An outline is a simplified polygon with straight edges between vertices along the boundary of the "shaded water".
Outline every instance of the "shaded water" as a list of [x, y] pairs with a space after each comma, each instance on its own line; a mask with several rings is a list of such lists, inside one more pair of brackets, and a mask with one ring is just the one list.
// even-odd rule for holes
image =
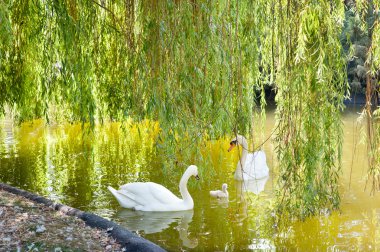
[[[200, 167], [201, 181], [189, 180], [189, 190], [193, 197], [195, 204], [194, 210], [181, 212], [151, 213], [126, 210], [121, 208], [107, 189], [107, 185], [117, 186], [128, 182], [141, 181], [153, 181], [164, 185], [178, 195], [178, 184], [181, 174], [187, 167], [178, 166], [174, 173], [165, 172], [162, 163], [166, 157], [157, 154], [154, 138], [158, 131], [158, 125], [150, 122], [127, 126], [123, 130], [118, 123], [108, 124], [89, 135], [82, 135], [80, 125], [51, 126], [45, 127], [43, 123], [37, 121], [17, 127], [5, 119], [0, 124], [0, 181], [44, 195], [50, 198], [80, 209], [93, 212], [113, 220], [129, 229], [171, 251], [242, 251], [262, 249], [267, 250], [292, 250], [306, 251], [315, 250], [328, 251], [373, 250], [380, 247], [380, 193], [369, 197], [369, 189], [364, 191], [367, 166], [365, 146], [360, 143], [359, 129], [355, 125], [358, 115], [354, 110], [343, 114], [345, 139], [343, 149], [343, 170], [340, 182], [342, 200], [341, 211], [308, 219], [304, 222], [296, 222], [289, 225], [286, 230], [276, 231], [271, 220], [271, 213], [264, 210], [271, 206], [274, 195], [274, 178], [276, 174], [273, 147], [269, 141], [264, 147], [271, 172], [269, 178], [243, 185], [234, 181], [232, 173], [235, 169], [238, 158], [238, 151], [227, 153], [229, 139], [207, 142], [202, 149], [203, 155], [211, 160], [211, 167]], [[228, 183], [230, 195], [229, 202], [211, 199], [209, 195], [209, 190], [219, 189], [223, 183]], [[273, 114], [268, 112], [264, 136], [268, 136], [272, 131], [274, 123]]]

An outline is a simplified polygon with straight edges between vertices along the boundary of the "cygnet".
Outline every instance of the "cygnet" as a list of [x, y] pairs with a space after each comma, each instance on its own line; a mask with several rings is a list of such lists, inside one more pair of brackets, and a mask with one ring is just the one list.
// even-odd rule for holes
[[222, 186], [222, 190], [220, 190], [210, 191], [210, 196], [214, 197], [215, 198], [228, 198], [229, 196], [227, 189], [227, 185], [225, 182]]

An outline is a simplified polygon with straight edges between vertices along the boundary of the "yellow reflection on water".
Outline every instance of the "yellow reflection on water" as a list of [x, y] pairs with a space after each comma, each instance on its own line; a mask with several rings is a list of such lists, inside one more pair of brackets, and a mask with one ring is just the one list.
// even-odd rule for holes
[[41, 120], [21, 124], [20, 127], [13, 127], [9, 121], [3, 121], [1, 153], [1, 180], [9, 183], [47, 195], [52, 198], [69, 202], [78, 207], [85, 207], [94, 203], [93, 199], [96, 194], [104, 195], [98, 191], [103, 189], [102, 178], [115, 184], [128, 182], [136, 177], [148, 172], [146, 168], [155, 157], [154, 139], [159, 129], [158, 123], [146, 121], [139, 123], [111, 123], [97, 126], [92, 132], [86, 125], [84, 129], [81, 124], [47, 125]]
[[[3, 120], [0, 124], [0, 181], [43, 194], [72, 206], [95, 212], [112, 219], [170, 250], [202, 251], [277, 250], [294, 251], [370, 251], [379, 248], [380, 197], [379, 192], [371, 197], [368, 190], [364, 191], [367, 166], [366, 147], [360, 143], [359, 130], [356, 125], [357, 113], [353, 111], [343, 115], [344, 126], [343, 167], [340, 182], [341, 202], [341, 211], [332, 213], [324, 212], [321, 216], [310, 218], [302, 222], [292, 222], [280, 230], [275, 225], [271, 210], [273, 203], [275, 180], [277, 173], [274, 147], [270, 137], [274, 126], [274, 116], [272, 112], [267, 113], [267, 120], [264, 126], [258, 124], [254, 129], [254, 139], [250, 139], [250, 150], [269, 137], [263, 148], [267, 155], [267, 160], [270, 171], [269, 177], [261, 181], [242, 184], [233, 180], [233, 173], [240, 155], [239, 150], [228, 152], [230, 137], [214, 140], [200, 142], [189, 155], [198, 155], [201, 181], [189, 181], [189, 190], [194, 199], [195, 204], [194, 211], [184, 216], [171, 214], [160, 215], [131, 213], [127, 210], [122, 211], [106, 187], [111, 185], [116, 187], [125, 183], [137, 181], [152, 181], [162, 184], [179, 196], [178, 183], [185, 167], [181, 164], [172, 171], [163, 172], [163, 162], [167, 156], [156, 149], [156, 139], [160, 129], [158, 123], [150, 121], [118, 123], [114, 122], [98, 126], [92, 131], [85, 126], [85, 131], [80, 124], [46, 125], [41, 121], [35, 121], [16, 127], [9, 121]], [[222, 183], [227, 183], [230, 195], [229, 202], [209, 198], [209, 191], [221, 188]], [[150, 221], [157, 223], [156, 229], [149, 225]]]
[[380, 218], [380, 192], [371, 197], [369, 189], [365, 190], [366, 180], [366, 173], [368, 166], [366, 147], [361, 141], [362, 137], [360, 128], [363, 125], [358, 125], [357, 119], [359, 115], [356, 111], [349, 111], [343, 115], [344, 128], [344, 135], [342, 169], [340, 180], [341, 210], [331, 213], [322, 211], [321, 216], [309, 218], [302, 222], [297, 222], [289, 224], [288, 228], [276, 235], [276, 246], [292, 250], [307, 251], [375, 251], [380, 248], [379, 230]]

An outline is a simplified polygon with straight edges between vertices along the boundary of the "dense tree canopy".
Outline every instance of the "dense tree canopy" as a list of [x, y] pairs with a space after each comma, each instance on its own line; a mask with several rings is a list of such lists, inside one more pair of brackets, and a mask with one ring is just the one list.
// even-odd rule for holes
[[[177, 153], [176, 143], [179, 137], [185, 146], [194, 142], [201, 136], [219, 137], [237, 131], [244, 134], [251, 132], [253, 115], [259, 113], [258, 107], [265, 108], [264, 89], [273, 89], [276, 93], [277, 124], [276, 141], [280, 172], [278, 206], [282, 212], [290, 211], [301, 217], [317, 213], [322, 207], [335, 208], [339, 205], [338, 182], [342, 136], [340, 114], [347, 89], [345, 57], [340, 41], [347, 6], [340, 0], [303, 1], [249, 1], [179, 1], [169, 0], [155, 1], [119, 0], [115, 1], [99, 0], [0, 0], [0, 112], [12, 111], [20, 121], [43, 117], [50, 121], [88, 122], [93, 125], [104, 120], [121, 121], [128, 118], [157, 120], [162, 130], [160, 138], [172, 145], [168, 152]], [[373, 74], [379, 67], [379, 25], [373, 27], [370, 68]], [[378, 12], [379, 1], [356, 1], [363, 10], [369, 6]], [[195, 156], [184, 157], [184, 161], [188, 162]]]

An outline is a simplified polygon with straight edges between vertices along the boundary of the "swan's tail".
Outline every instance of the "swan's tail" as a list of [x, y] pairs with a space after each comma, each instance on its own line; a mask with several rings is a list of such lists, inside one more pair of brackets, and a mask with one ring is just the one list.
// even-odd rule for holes
[[218, 196], [218, 191], [211, 191], [209, 192], [211, 197], [213, 197], [217, 198]]
[[137, 205], [135, 201], [134, 201], [126, 195], [123, 193], [122, 193], [110, 186], [107, 186], [108, 190], [112, 193], [121, 206], [125, 208], [133, 208]]

